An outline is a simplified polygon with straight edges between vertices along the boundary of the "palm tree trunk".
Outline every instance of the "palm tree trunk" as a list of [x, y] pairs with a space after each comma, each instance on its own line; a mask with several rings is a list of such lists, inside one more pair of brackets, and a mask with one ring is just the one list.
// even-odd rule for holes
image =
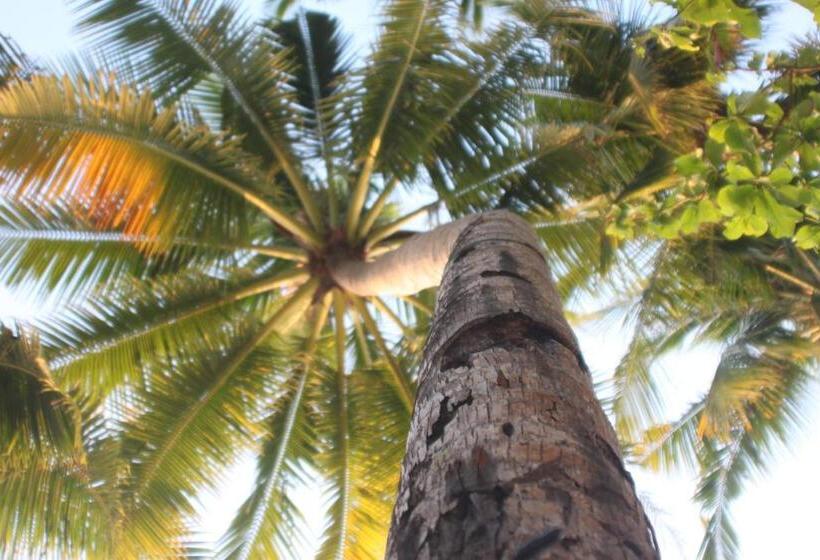
[[331, 268], [334, 281], [347, 292], [362, 296], [385, 295], [411, 295], [429, 287], [438, 286], [441, 280], [443, 271], [459, 235], [477, 216], [469, 216], [438, 227], [428, 232], [418, 234], [408, 239], [397, 249], [381, 256], [371, 262], [344, 259], [337, 263], [333, 263]]
[[457, 239], [440, 287], [435, 317], [423, 358], [416, 401], [388, 543], [387, 557], [392, 560], [483, 558], [525, 559], [546, 558], [659, 558], [651, 529], [619, 453], [617, 439], [595, 396], [574, 336], [565, 319], [537, 238], [525, 221], [507, 212], [491, 212], [471, 221]]

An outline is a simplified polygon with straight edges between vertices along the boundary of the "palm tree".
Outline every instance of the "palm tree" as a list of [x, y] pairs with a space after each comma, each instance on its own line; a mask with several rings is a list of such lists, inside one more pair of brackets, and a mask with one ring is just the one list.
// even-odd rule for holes
[[[318, 471], [327, 489], [330, 516], [319, 557], [380, 557], [419, 375], [414, 355], [431, 319], [432, 295], [457, 239], [478, 220], [468, 216], [423, 235], [408, 236], [404, 229], [430, 205], [400, 216], [390, 195], [429, 186], [455, 217], [501, 205], [552, 217], [564, 201], [601, 194], [663, 164], [663, 139], [701, 119], [704, 112], [681, 112], [673, 100], [705, 89], [701, 76], [678, 83], [657, 82], [658, 67], [626, 51], [627, 36], [610, 49], [612, 23], [586, 10], [532, 1], [516, 7], [517, 19], [471, 39], [451, 25], [458, 12], [446, 2], [399, 0], [387, 4], [378, 45], [362, 65], [351, 65], [337, 23], [327, 15], [300, 12], [291, 20], [251, 23], [235, 5], [210, 2], [104, 0], [80, 5], [81, 27], [97, 47], [94, 56], [50, 73], [38, 71], [10, 80], [0, 92], [0, 179], [6, 198], [0, 210], [3, 282], [73, 300], [64, 313], [38, 324], [43, 354], [35, 381], [49, 380], [68, 415], [56, 411], [64, 428], [3, 431], [2, 540], [7, 549], [93, 557], [172, 556], [199, 550], [189, 531], [198, 493], [216, 483], [245, 450], [258, 455], [257, 482], [219, 546], [219, 555], [238, 558], [287, 556], [301, 537], [293, 483]], [[584, 251], [598, 235], [600, 221], [539, 230], [567, 295], [582, 286], [591, 262], [606, 261], [607, 248]], [[628, 87], [618, 80], [598, 90], [579, 77], [598, 53], [579, 59], [579, 46], [606, 49], [633, 68]], [[563, 117], [549, 127], [524, 126], [547, 109]], [[610, 469], [621, 465], [614, 443], [604, 438]], [[395, 323], [397, 337], [385, 333], [378, 320]], [[646, 530], [631, 546], [648, 551]], [[712, 98], [704, 93], [698, 99], [707, 113]]]
[[[820, 283], [818, 254], [806, 253], [787, 242], [770, 238], [733, 241], [707, 237], [660, 250], [653, 263], [651, 279], [634, 308], [636, 329], [632, 343], [616, 373], [616, 383], [622, 386], [613, 405], [621, 434], [641, 429], [629, 453], [636, 461], [651, 468], [697, 467], [698, 477], [697, 500], [702, 504], [707, 525], [699, 556], [707, 559], [736, 557], [737, 543], [728, 508], [751, 474], [764, 469], [771, 454], [800, 424], [806, 412], [806, 386], [815, 381], [820, 337], [820, 315], [817, 310], [817, 294]], [[721, 357], [707, 391], [678, 418], [661, 422], [662, 401], [650, 365], [662, 355], [686, 343], [705, 343], [721, 345]]]

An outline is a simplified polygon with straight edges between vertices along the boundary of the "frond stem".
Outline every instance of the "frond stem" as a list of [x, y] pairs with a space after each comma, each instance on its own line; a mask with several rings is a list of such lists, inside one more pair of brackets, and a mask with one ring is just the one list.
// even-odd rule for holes
[[[279, 436], [277, 448], [272, 468], [264, 487], [262, 498], [258, 503], [259, 507], [253, 516], [253, 520], [238, 556], [239, 560], [247, 560], [258, 537], [265, 511], [270, 501], [273, 490], [279, 478], [286, 451], [292, 434], [298, 409], [301, 405], [310, 370], [306, 362], [302, 368], [297, 387], [287, 410], [284, 428]], [[314, 351], [319, 336], [327, 318], [331, 301], [330, 294], [326, 294], [319, 308], [310, 333], [305, 345], [305, 352], [306, 360], [310, 360]]]
[[320, 247], [322, 243], [321, 239], [314, 231], [290, 217], [287, 213], [279, 210], [251, 191], [246, 187], [220, 174], [212, 171], [190, 158], [178, 153], [173, 149], [160, 143], [142, 138], [136, 138], [123, 133], [89, 125], [76, 121], [68, 124], [59, 121], [39, 118], [16, 117], [5, 115], [0, 115], [0, 121], [9, 122], [16, 122], [66, 131], [73, 130], [82, 133], [93, 134], [110, 137], [127, 143], [139, 146], [153, 153], [177, 163], [202, 176], [219, 184], [238, 195], [257, 208], [275, 223], [302, 241], [313, 247]]
[[800, 288], [809, 295], [811, 295], [818, 291], [815, 287], [791, 274], [788, 273], [770, 264], [766, 264], [764, 267], [765, 270]]
[[386, 362], [393, 378], [394, 385], [408, 413], [412, 413], [413, 407], [413, 391], [408, 382], [404, 372], [401, 369], [392, 354], [380, 332], [377, 325], [367, 309], [366, 305], [362, 299], [357, 297], [353, 297], [352, 302], [365, 324], [365, 328], [369, 331]]
[[319, 284], [319, 279], [311, 279], [297, 290], [290, 298], [271, 318], [267, 320], [257, 332], [237, 350], [233, 354], [225, 364], [222, 371], [208, 391], [199, 398], [179, 417], [179, 421], [169, 427], [170, 433], [168, 439], [160, 446], [155, 455], [146, 465], [135, 494], [141, 494], [155, 478], [170, 451], [196, 416], [230, 380], [237, 369], [256, 347], [276, 331], [285, 332], [290, 328], [296, 315], [311, 301]]
[[381, 214], [387, 201], [389, 196], [400, 182], [398, 177], [393, 177], [388, 181], [386, 185], [364, 217], [358, 231], [358, 239], [362, 239], [366, 237], [375, 222]]
[[424, 0], [410, 41], [407, 47], [407, 53], [403, 61], [390, 96], [380, 120], [373, 138], [367, 150], [361, 172], [352, 194], [347, 216], [346, 229], [349, 240], [354, 239], [358, 224], [361, 211], [364, 204], [370, 180], [381, 145], [384, 133], [410, 67], [423, 26], [429, 5], [429, 0]]

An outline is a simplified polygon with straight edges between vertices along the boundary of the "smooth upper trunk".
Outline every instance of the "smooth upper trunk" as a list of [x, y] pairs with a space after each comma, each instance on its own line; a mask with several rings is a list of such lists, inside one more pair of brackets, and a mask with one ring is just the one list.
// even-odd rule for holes
[[385, 295], [411, 295], [429, 287], [438, 286], [448, 259], [459, 235], [476, 217], [469, 216], [438, 227], [428, 232], [415, 235], [407, 240], [397, 249], [381, 256], [370, 262], [346, 260], [334, 264], [330, 269], [336, 283], [347, 292], [362, 296]]

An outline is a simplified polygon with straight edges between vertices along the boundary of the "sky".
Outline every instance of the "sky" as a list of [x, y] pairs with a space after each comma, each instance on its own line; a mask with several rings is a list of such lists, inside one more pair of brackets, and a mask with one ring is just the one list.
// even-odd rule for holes
[[[792, 437], [789, 449], [778, 452], [767, 473], [754, 478], [731, 509], [741, 548], [740, 558], [752, 560], [779, 558], [798, 560], [818, 558], [817, 534], [818, 524], [817, 505], [820, 501], [820, 385], [816, 383], [808, 397], [810, 413], [804, 428]], [[693, 474], [659, 475], [631, 468], [640, 495], [646, 505], [660, 541], [663, 557], [668, 560], [687, 560], [695, 557], [703, 532], [697, 506], [690, 501], [694, 491]], [[26, 52], [45, 62], [61, 58], [81, 45], [81, 40], [72, 33], [72, 15], [63, 0], [0, 0], [0, 32], [14, 38]], [[669, 417], [673, 417], [705, 390], [717, 363], [717, 353], [714, 348], [698, 348], [672, 354], [658, 366], [666, 381], [663, 385]], [[229, 472], [222, 488], [214, 494], [202, 496], [202, 528], [205, 538], [217, 537], [227, 526], [236, 508], [249, 492], [255, 466], [248, 459]], [[605, 377], [612, 372], [628, 342], [629, 333], [620, 321], [580, 327], [577, 332], [586, 360], [597, 377]], [[354, 48], [364, 50], [375, 36], [376, 20], [373, 0], [335, 0], [331, 2], [308, 2], [303, 5], [336, 14], [351, 35]], [[776, 9], [757, 47], [762, 50], [786, 49], [795, 38], [804, 35], [813, 28], [810, 13], [792, 3], [774, 0]], [[58, 302], [45, 301], [31, 294], [13, 293], [0, 285], [0, 321], [15, 318], [25, 318], [57, 312]], [[321, 494], [317, 488], [304, 488], [299, 495], [313, 532], [320, 530], [322, 521], [320, 513]], [[751, 76], [736, 76], [731, 85], [737, 89], [755, 87]], [[251, 12], [262, 13], [265, 0], [246, 0]], [[413, 200], [407, 205], [416, 208], [419, 201]], [[304, 552], [307, 557], [310, 543]]]

